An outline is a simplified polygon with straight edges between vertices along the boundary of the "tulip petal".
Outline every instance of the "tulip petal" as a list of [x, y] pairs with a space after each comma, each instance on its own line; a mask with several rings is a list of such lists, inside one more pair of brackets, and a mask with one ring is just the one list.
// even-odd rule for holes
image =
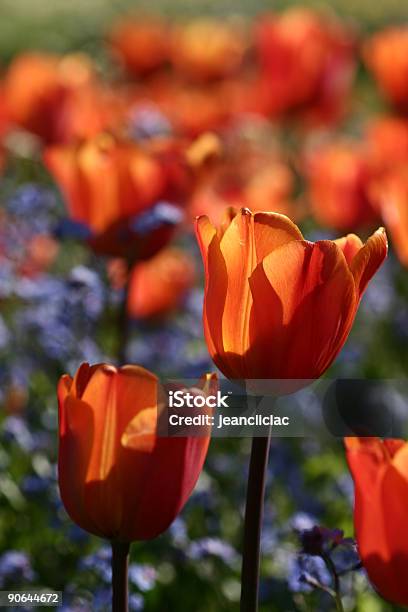
[[87, 472], [92, 452], [92, 446], [94, 430], [94, 423], [92, 411], [89, 405], [74, 397], [68, 395], [60, 406], [60, 430], [58, 468], [61, 497], [65, 507], [72, 520], [84, 529], [94, 534], [103, 536], [105, 532], [102, 526], [91, 517], [86, 502], [86, 486]]
[[275, 213], [258, 213], [254, 215], [244, 208], [232, 221], [226, 230], [220, 242], [221, 250], [225, 262], [228, 285], [222, 320], [224, 351], [238, 355], [244, 355], [249, 345], [249, 320], [252, 303], [252, 298], [249, 286], [248, 280], [257, 264], [268, 254], [281, 246], [290, 242], [302, 239], [302, 235], [295, 225], [285, 216]]
[[314, 244], [304, 241], [292, 241], [269, 254], [256, 268], [250, 279], [251, 292], [254, 300], [250, 323], [251, 347], [248, 357], [252, 363], [251, 369], [258, 374], [257, 378], [286, 379], [314, 379], [319, 377], [332, 362], [347, 338], [356, 311], [356, 298], [353, 279], [342, 252], [336, 245], [329, 241], [321, 241]]
[[204, 263], [205, 264], [209, 246], [211, 242], [216, 235], [217, 234], [216, 229], [210, 222], [207, 216], [199, 216], [196, 220], [195, 229], [196, 227], [196, 233], [199, 245]]
[[92, 451], [86, 475], [86, 486], [85, 503], [89, 517], [107, 537], [116, 537], [120, 533], [123, 516], [126, 511], [129, 481], [135, 489], [135, 498], [139, 484], [140, 470], [138, 466], [138, 453], [129, 464], [122, 442], [123, 435], [132, 420], [144, 408], [157, 406], [157, 378], [148, 371], [136, 366], [125, 366], [117, 370], [113, 366], [101, 365], [92, 376], [82, 396], [83, 402], [92, 407], [93, 425]]
[[135, 366], [125, 366], [117, 370], [113, 366], [101, 365], [93, 374], [82, 396], [83, 401], [92, 407], [95, 424], [95, 432], [92, 459], [89, 466], [88, 475], [88, 481], [103, 481], [110, 472], [117, 462], [121, 437], [131, 421], [139, 412], [147, 407], [157, 406], [157, 377], [141, 367]]
[[222, 315], [227, 292], [228, 281], [226, 268], [224, 259], [221, 253], [219, 239], [216, 230], [210, 223], [206, 216], [200, 216], [196, 222], [196, 230], [204, 264], [205, 274], [205, 291], [203, 311], [203, 319], [204, 333], [209, 351], [212, 356], [220, 356], [224, 354], [222, 336]]
[[[143, 436], [137, 441], [134, 437], [122, 450], [121, 469], [127, 476], [124, 481], [124, 492], [126, 493], [130, 477], [134, 484], [135, 496], [124, 495], [126, 501], [124, 508], [121, 525], [122, 532], [128, 539], [143, 540], [155, 537], [166, 529], [183, 507], [196, 483], [204, 462], [210, 439], [210, 430], [207, 435], [200, 437], [181, 437], [177, 438], [157, 437], [154, 445], [149, 452], [145, 452], [149, 444], [148, 438]], [[216, 375], [207, 375], [199, 381], [197, 386], [205, 392], [213, 392], [216, 381]], [[155, 415], [147, 409], [142, 421], [138, 423], [139, 428], [142, 424], [149, 430]], [[158, 384], [157, 397], [164, 397], [165, 391]]]
[[89, 194], [84, 183], [80, 179], [79, 173], [76, 160], [76, 147], [65, 147], [55, 146], [47, 148], [44, 154], [44, 160], [47, 167], [54, 176], [59, 184], [64, 200], [71, 217], [77, 222], [89, 225], [90, 218], [86, 204], [89, 200]]
[[360, 250], [364, 246], [360, 238], [354, 234], [349, 234], [346, 236], [341, 238], [334, 241], [337, 245], [342, 251], [345, 257], [348, 264], [350, 265], [355, 256]]
[[60, 379], [58, 383], [57, 390], [57, 394], [59, 410], [59, 430], [61, 435], [65, 435], [66, 429], [65, 401], [70, 391], [72, 386], [73, 380], [69, 375], [63, 375]]
[[368, 283], [380, 266], [386, 257], [388, 248], [387, 237], [384, 228], [379, 228], [367, 241], [365, 244], [355, 256], [350, 266], [354, 279], [357, 291], [361, 297]]

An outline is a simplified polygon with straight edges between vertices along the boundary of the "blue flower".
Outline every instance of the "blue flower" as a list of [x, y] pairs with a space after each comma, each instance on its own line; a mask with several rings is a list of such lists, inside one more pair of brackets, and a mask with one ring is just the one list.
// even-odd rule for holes
[[22, 418], [15, 416], [8, 416], [3, 423], [3, 430], [2, 434], [6, 440], [9, 439], [15, 440], [22, 449], [27, 452], [31, 452], [35, 446], [34, 439], [25, 422]]
[[145, 592], [150, 590], [154, 588], [156, 581], [157, 577], [157, 573], [155, 569], [150, 565], [144, 564], [140, 564], [132, 563], [129, 567], [129, 578], [130, 582], [134, 584], [140, 591]]
[[28, 556], [25, 552], [15, 550], [11, 550], [4, 553], [0, 558], [0, 586], [4, 586], [10, 584], [16, 584], [20, 585], [34, 580], [35, 574], [31, 566], [30, 560]]
[[171, 135], [172, 129], [170, 122], [158, 108], [152, 104], [146, 104], [133, 110], [130, 119], [129, 129], [131, 137], [137, 140], [144, 140], [160, 136]]
[[9, 199], [7, 203], [7, 211], [11, 214], [22, 219], [34, 221], [40, 215], [46, 213], [54, 212], [56, 207], [56, 200], [53, 193], [49, 190], [31, 183], [27, 183], [17, 188], [13, 194]]
[[160, 201], [152, 207], [136, 216], [130, 226], [131, 230], [142, 236], [150, 233], [164, 226], [178, 225], [183, 219], [183, 213], [177, 205], [164, 201]]
[[139, 594], [135, 594], [135, 593], [129, 595], [129, 610], [130, 610], [134, 612], [139, 612], [139, 611], [144, 609], [144, 598]]
[[207, 537], [192, 542], [187, 553], [190, 558], [196, 560], [200, 560], [209, 556], [217, 557], [227, 564], [232, 565], [238, 562], [239, 556], [236, 550], [228, 543], [219, 538]]
[[184, 546], [188, 542], [188, 538], [187, 529], [185, 521], [181, 518], [177, 517], [173, 522], [169, 528], [169, 532], [172, 538], [173, 542], [176, 546]]
[[110, 584], [112, 579], [111, 560], [111, 549], [107, 546], [102, 546], [99, 550], [81, 560], [80, 565], [80, 570], [90, 570], [96, 573], [105, 583]]
[[316, 523], [316, 519], [307, 513], [303, 512], [298, 512], [292, 516], [290, 521], [292, 529], [298, 532], [303, 532], [301, 531], [312, 529]]
[[312, 585], [319, 585], [330, 586], [331, 582], [331, 576], [322, 558], [308, 555], [300, 555], [292, 560], [291, 566], [289, 571], [288, 582], [289, 589], [294, 592], [311, 592], [315, 587]]
[[36, 475], [27, 475], [23, 480], [21, 484], [21, 488], [24, 494], [29, 495], [34, 495], [44, 493], [49, 488], [50, 484], [50, 480], [47, 478], [42, 478]]

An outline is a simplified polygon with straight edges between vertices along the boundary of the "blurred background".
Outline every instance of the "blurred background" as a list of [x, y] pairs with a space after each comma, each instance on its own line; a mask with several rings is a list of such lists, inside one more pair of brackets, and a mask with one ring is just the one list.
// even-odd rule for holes
[[[400, 0], [383, 2], [340, 0], [330, 2], [202, 1], [162, 0], [143, 4], [129, 1], [0, 0], [0, 402], [0, 589], [43, 586], [63, 591], [65, 611], [108, 610], [110, 598], [110, 548], [73, 525], [62, 506], [57, 487], [57, 410], [55, 388], [61, 373], [73, 374], [80, 362], [122, 359], [118, 343], [126, 341], [126, 359], [166, 376], [193, 378], [213, 369], [202, 336], [203, 270], [192, 229], [194, 216], [205, 213], [218, 222], [228, 204], [281, 212], [296, 220], [307, 239], [337, 238], [352, 230], [363, 239], [384, 223], [391, 241], [390, 256], [367, 290], [349, 340], [328, 374], [332, 377], [400, 379], [407, 376], [408, 310], [408, 29], [408, 6]], [[237, 610], [240, 593], [240, 550], [250, 439], [213, 440], [203, 474], [187, 506], [166, 534], [151, 542], [133, 544], [130, 571], [130, 610], [216, 612]], [[322, 560], [301, 549], [301, 533], [316, 524], [339, 530], [352, 539], [353, 484], [345, 463], [341, 438], [273, 439], [269, 464], [262, 551], [261, 611], [326, 611], [334, 608], [323, 588], [331, 579]], [[359, 566], [354, 544], [348, 540], [335, 553], [346, 611], [375, 612], [398, 610], [378, 598]], [[406, 409], [406, 399], [389, 384], [383, 394], [383, 404]], [[304, 411], [317, 400], [313, 389], [305, 389], [292, 400]], [[125, 299], [129, 324], [118, 326]]]

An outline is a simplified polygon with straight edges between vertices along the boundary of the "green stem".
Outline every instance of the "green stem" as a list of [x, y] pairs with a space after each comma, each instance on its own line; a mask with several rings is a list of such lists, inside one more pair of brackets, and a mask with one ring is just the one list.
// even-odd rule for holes
[[333, 577], [334, 583], [334, 591], [333, 596], [336, 606], [337, 612], [344, 612], [344, 610], [340, 594], [340, 580], [339, 575], [333, 562], [329, 555], [324, 554], [322, 557], [329, 571]]
[[130, 545], [128, 542], [112, 541], [111, 545], [112, 549], [112, 612], [128, 612], [128, 565]]
[[242, 573], [241, 612], [256, 612], [258, 608], [259, 580], [260, 566], [260, 544], [262, 525], [265, 487], [266, 473], [270, 444], [270, 434], [266, 437], [253, 437], [247, 488], [244, 530]]
[[130, 279], [131, 265], [128, 263], [126, 271], [126, 278], [118, 314], [118, 324], [117, 356], [118, 366], [121, 366], [127, 363], [127, 346], [130, 333], [130, 320], [128, 314], [128, 302]]

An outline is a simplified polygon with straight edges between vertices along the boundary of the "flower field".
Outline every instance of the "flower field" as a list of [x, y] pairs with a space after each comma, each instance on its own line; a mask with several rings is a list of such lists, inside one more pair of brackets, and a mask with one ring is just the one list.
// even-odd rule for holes
[[[408, 11], [402, 2], [374, 3], [337, 0], [328, 6], [318, 2], [155, 2], [149, 7], [126, 1], [59, 2], [3, 0], [0, 35], [0, 591], [61, 591], [63, 611], [230, 612], [389, 612], [408, 608], [408, 427]], [[266, 414], [287, 415], [294, 428], [286, 434], [216, 431], [214, 414], [242, 394], [259, 412], [266, 397]], [[188, 393], [208, 417], [202, 430], [166, 436], [160, 428], [174, 400]], [[35, 609], [27, 599], [22, 609]]]

